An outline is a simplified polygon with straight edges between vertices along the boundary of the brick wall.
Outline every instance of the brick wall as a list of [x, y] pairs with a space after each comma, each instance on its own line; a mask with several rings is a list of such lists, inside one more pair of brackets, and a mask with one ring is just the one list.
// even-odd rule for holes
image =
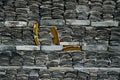
[[[120, 24], [119, 26], [120, 18], [120, 0], [1, 0], [0, 3], [0, 79], [3, 80], [119, 80], [120, 78], [120, 40]], [[59, 51], [34, 51], [36, 50], [30, 51], [25, 51], [21, 50], [19, 51], [15, 49], [15, 46], [22, 45], [35, 45], [33, 34], [33, 26], [36, 21], [40, 23], [39, 32], [39, 37], [42, 45], [53, 45], [53, 36], [51, 35], [50, 26], [56, 26], [59, 34], [60, 42], [78, 42], [81, 47], [82, 47], [83, 51], [73, 51], [69, 52]]]

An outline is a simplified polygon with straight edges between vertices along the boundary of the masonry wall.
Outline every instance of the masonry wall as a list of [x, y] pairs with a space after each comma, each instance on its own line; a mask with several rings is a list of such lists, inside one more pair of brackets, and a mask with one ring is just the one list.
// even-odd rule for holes
[[[119, 26], [120, 18], [120, 0], [0, 0], [0, 80], [120, 80], [120, 24]], [[67, 52], [63, 51], [35, 51], [37, 50], [29, 51], [19, 50], [21, 51], [15, 50], [15, 46], [22, 45], [35, 45], [33, 34], [33, 25], [37, 21], [41, 27], [39, 27], [39, 38], [41, 41], [41, 45], [50, 45], [54, 44], [53, 41], [53, 36], [51, 35], [50, 26], [56, 26], [60, 37], [60, 42], [78, 42], [77, 46], [81, 46], [82, 51], [71, 51]]]

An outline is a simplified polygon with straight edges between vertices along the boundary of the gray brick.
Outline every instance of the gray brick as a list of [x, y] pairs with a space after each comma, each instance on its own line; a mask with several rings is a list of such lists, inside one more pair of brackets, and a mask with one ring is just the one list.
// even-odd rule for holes
[[5, 21], [5, 26], [8, 27], [26, 27], [27, 26], [27, 22], [23, 21]]
[[21, 66], [0, 66], [1, 69], [17, 69], [21, 68]]
[[22, 66], [23, 69], [37, 69], [46, 70], [47, 68], [48, 67], [44, 67], [32, 66]]
[[4, 27], [4, 22], [0, 22], [0, 27]]
[[37, 21], [29, 21], [28, 23], [28, 27], [33, 27], [36, 22]]
[[95, 67], [95, 60], [87, 60], [86, 62], [85, 60], [84, 67]]
[[58, 46], [52, 45], [54, 46], [41, 46], [41, 50], [45, 51], [43, 50], [47, 51], [45, 50], [50, 51], [59, 51], [63, 49], [63, 46]]
[[[119, 29], [118, 22], [113, 20], [120, 20], [119, 18], [120, 4], [120, 0], [116, 1], [110, 0], [38, 0], [34, 1], [30, 0], [0, 0], [0, 12], [1, 10], [0, 17], [0, 44], [7, 44], [0, 47], [0, 80], [38, 80], [38, 78], [41, 80], [109, 80], [118, 80], [120, 72], [120, 54], [119, 56], [120, 49], [120, 45], [119, 40], [120, 42], [119, 34], [120, 30]], [[50, 27], [57, 26], [60, 36], [60, 40], [64, 42], [62, 43], [68, 45], [83, 45], [83, 51], [61, 52], [63, 48], [62, 46], [54, 46], [56, 45], [51, 46], [53, 43], [53, 36], [49, 33], [51, 32]], [[40, 22], [39, 38], [42, 42], [40, 43], [45, 47], [35, 46], [33, 36], [33, 26], [36, 21]], [[32, 50], [30, 51], [21, 51], [22, 49], [27, 50]], [[110, 45], [109, 50], [107, 50], [108, 44]], [[48, 27], [49, 25], [49, 29], [44, 29], [44, 27]], [[89, 44], [84, 45], [83, 41]], [[119, 73], [113, 72], [108, 72], [111, 71], [116, 71]], [[41, 52], [40, 49], [46, 50]], [[17, 44], [17, 48], [13, 47]], [[25, 22], [22, 25], [21, 22]], [[77, 41], [79, 43], [73, 43]], [[24, 47], [21, 45], [26, 45]], [[2, 72], [1, 70], [6, 70]], [[18, 48], [20, 51], [17, 51]], [[61, 50], [57, 51], [54, 50]], [[108, 27], [114, 27], [113, 28]], [[28, 20], [28, 25], [27, 23]]]
[[22, 66], [23, 59], [21, 57], [17, 56], [16, 56], [12, 58], [10, 62], [12, 63], [9, 65], [14, 66]]
[[109, 46], [109, 51], [120, 51], [120, 46]]
[[83, 50], [94, 51], [107, 51], [107, 46], [105, 45], [84, 45], [82, 46]]
[[6, 70], [1, 70], [0, 68], [0, 76], [1, 74], [4, 75], [6, 74]]
[[50, 60], [47, 64], [47, 67], [58, 67], [59, 65], [57, 61], [51, 61], [50, 63]]
[[51, 26], [56, 25], [65, 25], [65, 21], [60, 19], [57, 19], [53, 20], [42, 20], [40, 21], [41, 25], [53, 25]]
[[73, 20], [67, 19], [66, 21], [66, 25], [90, 25], [90, 21], [88, 20]]
[[100, 27], [103, 26], [107, 27], [112, 26], [118, 26], [119, 22], [115, 21], [102, 21], [100, 22], [92, 22], [91, 25], [94, 26]]
[[88, 12], [89, 11], [89, 7], [85, 5], [77, 5], [76, 8], [76, 12], [78, 12], [78, 13], [82, 11], [84, 11]]
[[0, 47], [0, 51], [4, 51], [9, 50], [15, 51], [16, 50], [15, 46], [10, 45], [12, 46], [2, 45]]
[[94, 66], [99, 67], [108, 67], [109, 66], [109, 62], [104, 60], [97, 60], [96, 63], [96, 65]]
[[28, 45], [24, 45], [22, 46], [16, 46], [16, 49], [19, 50], [30, 50], [31, 51], [36, 50], [40, 50], [40, 46], [32, 46]]

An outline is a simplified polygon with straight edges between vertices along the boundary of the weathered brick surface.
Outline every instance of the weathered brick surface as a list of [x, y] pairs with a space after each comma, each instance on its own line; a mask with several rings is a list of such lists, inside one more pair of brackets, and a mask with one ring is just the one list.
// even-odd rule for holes
[[[119, 25], [120, 19], [120, 0], [0, 0], [0, 80], [119, 80], [120, 78], [120, 23]], [[56, 51], [33, 51], [37, 49], [33, 49], [30, 51], [17, 51], [15, 47], [17, 45], [21, 46], [22, 45], [35, 45], [34, 41], [33, 30], [33, 26], [36, 21], [38, 21], [42, 27], [39, 27], [39, 37], [42, 45], [53, 45], [53, 37], [51, 33], [50, 26], [57, 26], [57, 28], [61, 42], [78, 42], [81, 47], [82, 47], [83, 51], [74, 51], [70, 52]], [[51, 47], [53, 48], [60, 49], [55, 47]], [[38, 50], [41, 47], [37, 47]], [[47, 48], [50, 50], [50, 47]], [[31, 47], [26, 47], [29, 48]]]
[[37, 69], [38, 70], [23, 69], [14, 69], [10, 70], [9, 69], [5, 70], [0, 70], [1, 74], [0, 73], [1, 79], [17, 80], [21, 80], [19, 79], [26, 80], [33, 80], [31, 79], [38, 80], [40, 79], [45, 80], [62, 80], [60, 79], [65, 80], [72, 80], [70, 79], [74, 80], [78, 80], [80, 79], [87, 80], [85, 79], [93, 80], [97, 80], [95, 79], [99, 80], [106, 79], [110, 80], [108, 79], [113, 80], [111, 79], [115, 80], [119, 80], [119, 75], [120, 73], [115, 71], [98, 71], [94, 72], [88, 71], [89, 72], [79, 71], [70, 71], [72, 70], [68, 71], [49, 71]]

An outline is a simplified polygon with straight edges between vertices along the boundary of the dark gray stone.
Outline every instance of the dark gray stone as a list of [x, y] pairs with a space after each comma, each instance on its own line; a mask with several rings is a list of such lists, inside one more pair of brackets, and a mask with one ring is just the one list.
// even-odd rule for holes
[[47, 56], [45, 55], [40, 55], [42, 56], [39, 55], [35, 57], [35, 62], [37, 66], [46, 66], [48, 59], [47, 61]]
[[76, 78], [77, 76], [77, 72], [73, 71], [66, 71], [64, 77], [67, 78]]
[[15, 10], [14, 7], [12, 7], [8, 5], [6, 6], [4, 6], [5, 11], [14, 11]]
[[95, 15], [90, 15], [89, 19], [94, 22], [96, 21], [100, 22], [98, 21], [102, 21], [103, 20], [99, 17], [93, 16]]
[[73, 61], [74, 62], [78, 61], [82, 61], [84, 58], [84, 53], [82, 52], [72, 52], [71, 54]]
[[4, 54], [0, 54], [0, 65], [3, 66], [8, 66], [9, 64], [9, 56], [7, 56]]
[[59, 65], [60, 64], [56, 61], [50, 61], [52, 62], [48, 62], [47, 67], [58, 67]]
[[26, 5], [27, 3], [27, 1], [23, 0], [18, 0], [16, 1], [15, 2], [15, 7], [24, 8], [28, 5]]
[[76, 19], [76, 14], [74, 13], [66, 13], [64, 14], [65, 18], [66, 19]]
[[42, 20], [40, 21], [41, 25], [53, 25], [51, 26], [56, 25], [65, 25], [65, 21], [63, 20], [58, 19], [54, 20]]
[[106, 20], [112, 20], [114, 16], [111, 14], [103, 14], [103, 19]]
[[102, 2], [102, 0], [91, 0], [91, 2]]
[[72, 67], [72, 60], [68, 59], [62, 59], [64, 60], [60, 60], [60, 64], [58, 64], [62, 67]]
[[10, 51], [15, 51], [16, 50], [15, 46], [11, 45], [12, 46], [2, 45], [0, 47], [0, 51], [7, 51], [5, 50]]
[[103, 13], [107, 13], [110, 14], [114, 13], [115, 9], [115, 6], [111, 5], [103, 5]]
[[76, 3], [70, 2], [66, 2], [65, 7], [66, 10], [74, 10], [76, 7]]
[[0, 27], [4, 27], [4, 22], [0, 22]]
[[16, 8], [16, 13], [19, 14], [27, 14], [29, 9], [27, 8]]
[[23, 62], [24, 60], [23, 65], [29, 66], [33, 66], [35, 64], [34, 59], [34, 57], [28, 56], [23, 56]]
[[10, 62], [11, 64], [9, 65], [14, 66], [22, 66], [23, 59], [21, 57], [17, 56], [16, 56], [12, 58]]
[[89, 76], [90, 75], [84, 72], [78, 71], [78, 77], [77, 75], [78, 79], [81, 79], [86, 80]]
[[88, 12], [89, 11], [89, 7], [85, 5], [77, 5], [76, 8], [76, 12], [78, 13], [82, 11]]
[[78, 13], [77, 14], [78, 19], [83, 20], [87, 20], [88, 18], [89, 13], [82, 11]]
[[62, 79], [64, 75], [64, 71], [51, 71], [51, 77], [53, 78], [57, 78]]
[[16, 12], [12, 11], [5, 11], [6, 18], [7, 17], [15, 17], [16, 16]]
[[84, 63], [84, 67], [95, 67], [95, 60], [86, 60]]
[[55, 52], [50, 52], [52, 53], [48, 54], [48, 58], [50, 61], [53, 60], [58, 60], [59, 58], [59, 54]]
[[109, 51], [120, 51], [120, 46], [109, 46]]
[[84, 5], [88, 4], [88, 0], [78, 0], [78, 2], [80, 5]]
[[32, 27], [33, 29], [34, 25], [34, 24], [38, 21], [28, 21], [28, 27]]
[[113, 41], [110, 41], [110, 46], [120, 46], [120, 41], [119, 40], [115, 41], [117, 40]]

